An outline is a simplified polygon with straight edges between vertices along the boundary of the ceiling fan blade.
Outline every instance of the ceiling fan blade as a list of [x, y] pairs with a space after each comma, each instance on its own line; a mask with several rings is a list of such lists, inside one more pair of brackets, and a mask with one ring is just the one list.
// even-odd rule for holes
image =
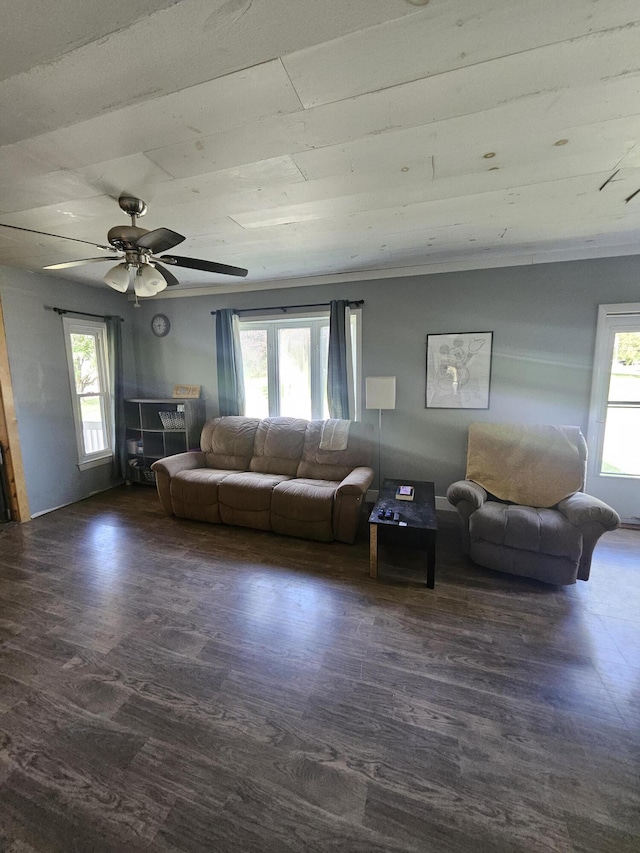
[[37, 234], [44, 236], [54, 237], [81, 243], [89, 245], [93, 247], [109, 251], [113, 251], [113, 246], [99, 244], [89, 241], [64, 236], [16, 226], [0, 223], [0, 227]]
[[164, 228], [159, 228], [148, 232], [136, 240], [136, 245], [141, 248], [151, 250], [154, 254], [160, 252], [167, 251], [185, 240], [186, 238], [174, 231]]
[[174, 286], [180, 284], [177, 278], [167, 269], [160, 264], [154, 261], [155, 268], [164, 278], [166, 280], [167, 286]]
[[64, 269], [92, 263], [108, 261], [117, 261], [121, 260], [121, 256], [106, 256], [104, 257], [83, 259], [53, 264], [45, 266], [42, 269]]
[[211, 272], [244, 277], [248, 275], [248, 270], [220, 263], [204, 260], [179, 256], [169, 256], [165, 255], [161, 259], [163, 262], [177, 265], [182, 267]]

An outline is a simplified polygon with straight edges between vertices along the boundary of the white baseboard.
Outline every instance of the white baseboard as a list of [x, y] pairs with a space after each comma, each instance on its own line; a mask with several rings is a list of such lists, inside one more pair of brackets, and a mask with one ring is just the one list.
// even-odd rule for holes
[[456, 512], [455, 508], [448, 500], [445, 496], [436, 496], [436, 510]]
[[[449, 502], [445, 496], [436, 496], [435, 500], [436, 502], [436, 510], [455, 512], [455, 508]], [[378, 498], [378, 490], [373, 489], [367, 491], [365, 499], [367, 503], [375, 503]]]
[[33, 513], [30, 519], [34, 519], [41, 516], [69, 506], [93, 496], [104, 492], [114, 488], [119, 485], [121, 485], [123, 481], [97, 490], [91, 491], [89, 494], [66, 503]]
[[36, 512], [31, 514], [31, 519], [34, 519], [44, 515], [55, 511], [71, 505], [74, 501], [70, 502], [59, 505]]

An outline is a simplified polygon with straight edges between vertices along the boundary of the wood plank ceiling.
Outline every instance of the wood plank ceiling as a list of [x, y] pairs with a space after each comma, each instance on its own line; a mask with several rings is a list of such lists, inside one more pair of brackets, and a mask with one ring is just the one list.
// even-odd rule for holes
[[[0, 222], [102, 243], [110, 226], [128, 222], [115, 201], [122, 192], [141, 196], [149, 205], [145, 228], [168, 227], [188, 236], [179, 253], [250, 268], [244, 282], [182, 268], [173, 296], [213, 289], [245, 289], [290, 280], [320, 281], [639, 253], [640, 195], [627, 201], [640, 186], [640, 5], [630, 0], [418, 0], [195, 0], [114, 0], [105, 6], [95, 0], [62, 0], [44, 7], [39, 0], [24, 0], [19, 4], [4, 2], [0, 54]], [[0, 228], [0, 264], [37, 271], [47, 264], [100, 254], [89, 246]], [[51, 273], [98, 286], [111, 264], [104, 262]]]

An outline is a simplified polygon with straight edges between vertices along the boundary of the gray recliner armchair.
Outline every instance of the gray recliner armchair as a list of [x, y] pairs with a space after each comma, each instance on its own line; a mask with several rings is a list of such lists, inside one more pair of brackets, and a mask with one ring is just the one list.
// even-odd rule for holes
[[463, 521], [463, 547], [472, 561], [484, 567], [560, 585], [576, 583], [576, 579], [588, 580], [592, 556], [597, 541], [605, 532], [617, 528], [620, 523], [619, 515], [605, 503], [582, 492], [586, 473], [587, 447], [584, 437], [578, 428], [548, 425], [472, 424], [469, 429], [469, 440], [466, 479], [452, 484], [447, 491], [447, 498], [456, 508]]

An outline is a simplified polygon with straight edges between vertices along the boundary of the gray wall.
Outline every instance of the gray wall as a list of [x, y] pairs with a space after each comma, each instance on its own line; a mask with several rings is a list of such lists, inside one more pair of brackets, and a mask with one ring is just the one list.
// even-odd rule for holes
[[[322, 302], [334, 298], [363, 299], [363, 375], [397, 375], [397, 409], [383, 414], [382, 471], [385, 476], [435, 480], [437, 494], [444, 495], [449, 484], [464, 475], [467, 427], [473, 420], [576, 424], [586, 431], [598, 304], [640, 301], [640, 257], [627, 257], [360, 282], [324, 286], [237, 293], [232, 295], [146, 301], [134, 314], [136, 362], [141, 396], [170, 396], [174, 383], [202, 384], [208, 416], [217, 415], [214, 319], [209, 312], [220, 307], [261, 307]], [[424, 409], [426, 334], [488, 330], [494, 332], [490, 410], [448, 410]], [[167, 338], [154, 338], [148, 324], [156, 312], [166, 313], [173, 325]], [[363, 411], [363, 419], [377, 425], [377, 411]]]
[[[138, 310], [120, 294], [30, 273], [0, 267], [0, 286], [22, 452], [32, 514], [81, 499], [112, 484], [109, 466], [78, 471], [68, 376], [60, 318], [43, 307], [49, 304], [94, 313], [115, 313], [125, 317], [123, 334], [127, 396], [170, 396], [175, 383], [202, 384], [208, 417], [217, 414], [214, 319], [209, 312], [220, 307], [259, 307], [327, 301], [332, 298], [363, 299], [363, 375], [397, 375], [397, 409], [383, 414], [382, 474], [401, 478], [434, 479], [437, 493], [443, 495], [450, 483], [464, 475], [467, 426], [472, 420], [572, 423], [586, 430], [598, 304], [640, 301], [640, 257], [630, 257], [319, 286], [186, 298], [143, 301]], [[493, 330], [494, 348], [490, 409], [477, 411], [439, 410], [424, 408], [426, 335], [430, 333]], [[173, 325], [167, 338], [154, 338], [148, 324], [156, 312], [167, 313]], [[363, 418], [377, 426], [377, 411], [363, 411]]]
[[126, 318], [123, 328], [123, 351], [128, 395], [136, 392], [136, 386], [132, 339], [132, 306], [123, 296], [107, 289], [89, 287], [38, 274], [0, 267], [0, 289], [20, 441], [31, 513], [36, 514], [76, 501], [113, 484], [110, 464], [83, 471], [79, 471], [69, 380], [61, 318], [44, 306], [54, 306], [92, 313], [117, 314]]
[[[139, 392], [142, 397], [171, 397], [175, 384], [201, 385], [208, 417], [217, 414], [217, 391], [215, 353], [215, 319], [210, 312], [221, 303], [206, 297], [141, 300], [138, 308], [134, 310], [134, 349], [139, 381]], [[150, 327], [151, 319], [157, 313], [163, 313], [170, 318], [171, 327], [168, 335], [163, 338], [154, 337]]]

